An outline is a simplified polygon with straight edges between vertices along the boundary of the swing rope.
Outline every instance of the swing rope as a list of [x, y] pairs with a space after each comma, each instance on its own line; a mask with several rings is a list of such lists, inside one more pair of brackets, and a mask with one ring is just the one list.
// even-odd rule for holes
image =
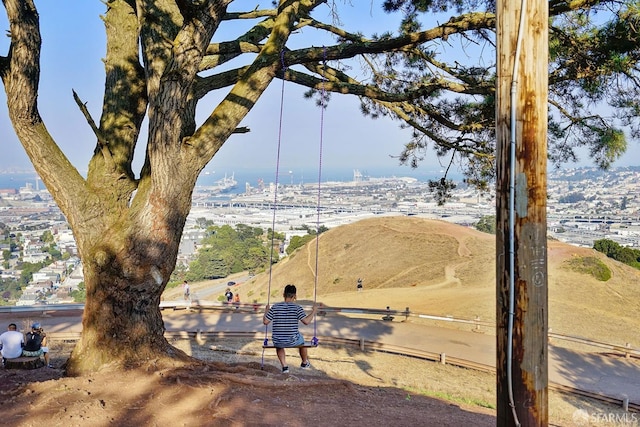
[[[319, 251], [320, 229], [321, 195], [322, 169], [324, 130], [324, 116], [326, 96], [325, 87], [325, 73], [324, 73], [326, 65], [326, 46], [323, 50], [323, 68], [321, 89], [320, 110], [320, 123], [319, 154], [318, 181], [316, 211], [316, 251], [315, 264], [314, 287], [314, 306], [317, 302], [317, 293], [319, 270]], [[314, 317], [314, 336], [311, 341], [314, 346], [318, 345], [316, 314]]]
[[[278, 203], [278, 193], [280, 170], [280, 156], [282, 141], [285, 78], [282, 79], [280, 106], [278, 136], [276, 162], [276, 170], [272, 220], [270, 260], [268, 283], [267, 305], [270, 304], [272, 277], [272, 267], [274, 263], [274, 254], [275, 234], [276, 214]], [[318, 272], [319, 258], [319, 247], [320, 213], [321, 209], [320, 202], [321, 195], [322, 163], [324, 116], [326, 96], [325, 83], [326, 80], [323, 72], [322, 81], [320, 107], [321, 111], [320, 122], [319, 158], [316, 218], [316, 250], [313, 300], [315, 305], [317, 301]], [[264, 354], [265, 350], [268, 346], [268, 325], [265, 325], [265, 336], [263, 344], [262, 359], [261, 366], [264, 366]], [[311, 346], [317, 346], [319, 342], [317, 335], [317, 325], [316, 316], [314, 316], [314, 335], [311, 341]], [[283, 74], [287, 71], [287, 67], [284, 61], [284, 50], [281, 53], [281, 62]], [[326, 65], [326, 46], [323, 55], [323, 70]]]
[[[272, 268], [274, 261], [275, 228], [276, 218], [276, 212], [278, 204], [279, 171], [280, 165], [280, 155], [282, 139], [282, 129], [283, 117], [284, 99], [285, 79], [283, 76], [281, 90], [279, 120], [276, 163], [275, 184], [274, 195], [274, 199], [272, 207], [272, 223], [271, 232], [270, 255], [270, 260], [268, 282], [267, 307], [268, 305], [269, 307], [270, 301], [272, 278]], [[265, 347], [268, 346], [268, 325], [265, 325], [265, 335], [263, 344], [262, 359], [262, 367], [264, 364], [264, 355]], [[281, 61], [283, 73], [284, 74], [287, 68], [284, 61], [284, 49], [281, 53]]]

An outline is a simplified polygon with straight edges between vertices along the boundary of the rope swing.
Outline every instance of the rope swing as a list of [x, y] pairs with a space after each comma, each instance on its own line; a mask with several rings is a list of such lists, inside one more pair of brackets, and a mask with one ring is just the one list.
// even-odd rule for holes
[[[320, 224], [322, 167], [324, 115], [326, 97], [325, 86], [325, 77], [323, 72], [322, 77], [320, 107], [320, 129], [318, 179], [316, 211], [316, 250], [313, 295], [313, 303], [316, 304], [317, 300], [318, 274], [319, 264], [319, 244]], [[279, 123], [276, 162], [275, 182], [274, 199], [272, 207], [272, 228], [269, 272], [268, 281], [267, 305], [270, 305], [271, 288], [274, 259], [275, 228], [276, 220], [276, 211], [278, 207], [278, 196], [280, 169], [280, 159], [282, 136], [285, 80], [284, 75], [282, 81], [280, 104]], [[300, 346], [294, 348], [307, 347], [317, 347], [319, 343], [317, 336], [317, 314], [313, 320], [313, 338], [309, 341]], [[269, 345], [268, 334], [269, 325], [265, 325], [265, 335], [263, 347], [262, 362], [264, 366], [264, 349], [269, 348], [276, 348], [272, 345]], [[287, 69], [284, 59], [284, 51], [281, 54], [281, 61], [283, 74], [286, 74]], [[326, 48], [323, 63], [323, 71], [326, 65]]]

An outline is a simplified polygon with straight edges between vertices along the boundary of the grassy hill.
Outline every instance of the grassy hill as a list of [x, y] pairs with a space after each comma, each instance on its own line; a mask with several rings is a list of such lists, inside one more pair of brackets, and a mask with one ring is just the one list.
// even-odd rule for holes
[[[492, 322], [495, 316], [495, 236], [446, 222], [410, 217], [382, 217], [362, 221], [332, 229], [322, 234], [319, 241], [317, 300], [329, 306], [404, 309], [408, 307], [415, 312], [469, 318], [479, 317]], [[640, 271], [610, 259], [591, 249], [578, 247], [549, 240], [548, 255], [550, 328], [555, 332], [621, 344], [629, 342], [635, 347], [640, 347], [636, 313], [640, 311]], [[271, 274], [270, 303], [281, 300], [282, 290], [287, 283], [294, 283], [298, 288], [298, 300], [314, 300], [314, 274], [316, 270], [316, 240], [274, 266]], [[241, 294], [243, 302], [266, 302], [269, 285], [269, 272], [258, 275], [234, 289]], [[599, 281], [591, 267], [594, 263], [610, 269], [611, 277], [608, 281]], [[357, 278], [363, 278], [364, 291], [356, 292]]]

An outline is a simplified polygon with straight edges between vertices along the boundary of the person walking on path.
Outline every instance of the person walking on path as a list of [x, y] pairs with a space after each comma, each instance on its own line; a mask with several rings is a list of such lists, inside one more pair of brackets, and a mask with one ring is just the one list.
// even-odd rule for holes
[[265, 308], [265, 314], [263, 318], [263, 324], [267, 325], [272, 322], [272, 340], [276, 350], [277, 356], [281, 364], [283, 373], [288, 373], [289, 369], [286, 360], [286, 355], [285, 348], [298, 347], [300, 356], [302, 361], [301, 368], [306, 369], [311, 366], [308, 357], [308, 350], [304, 345], [304, 338], [299, 331], [299, 321], [306, 325], [311, 322], [317, 311], [317, 305], [314, 303], [311, 313], [306, 314], [303, 308], [295, 302], [297, 299], [297, 289], [293, 284], [287, 284], [283, 292], [284, 301], [276, 303], [272, 306], [267, 305]]
[[236, 310], [240, 304], [240, 297], [238, 293], [236, 293], [233, 297], [233, 302], [235, 306], [236, 304]]
[[187, 281], [185, 280], [183, 283], [183, 292], [184, 300], [190, 300], [190, 287]]

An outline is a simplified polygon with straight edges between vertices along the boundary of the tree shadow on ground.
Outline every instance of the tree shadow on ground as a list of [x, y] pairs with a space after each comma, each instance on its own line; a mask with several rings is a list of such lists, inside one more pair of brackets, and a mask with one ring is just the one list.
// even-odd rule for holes
[[[622, 400], [628, 398], [631, 403], [640, 404], [640, 361], [636, 359], [626, 359], [622, 356], [582, 352], [556, 346], [549, 346], [549, 376], [554, 382], [604, 396]], [[582, 405], [586, 412], [595, 416], [597, 412], [601, 411], [596, 402], [592, 406], [585, 400]]]

